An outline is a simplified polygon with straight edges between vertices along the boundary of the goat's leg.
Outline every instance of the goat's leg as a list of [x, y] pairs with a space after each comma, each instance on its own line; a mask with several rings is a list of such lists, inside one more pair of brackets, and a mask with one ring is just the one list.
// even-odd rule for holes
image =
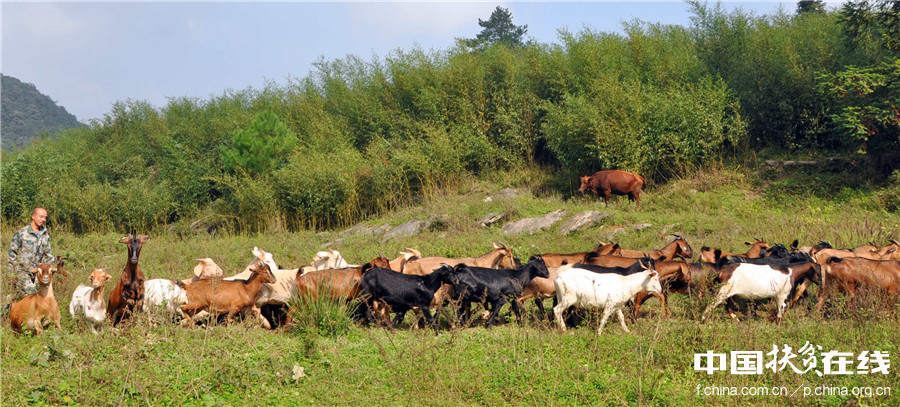
[[261, 314], [261, 308], [257, 304], [251, 307], [251, 312], [256, 318], [260, 323], [263, 328], [268, 329], [272, 329], [272, 327], [268, 320]]
[[634, 302], [634, 314], [635, 320], [638, 316], [639, 310], [643, 303], [650, 297], [650, 293], [646, 291], [642, 291], [635, 295]]
[[736, 321], [740, 322], [740, 319], [736, 316], [736, 310], [737, 306], [732, 296], [732, 298], [728, 298], [725, 303], [726, 310], [731, 318]]
[[[542, 321], [548, 317], [548, 315], [543, 305], [543, 299], [539, 297], [541, 296], [536, 296], [534, 300], [536, 306], [537, 306], [539, 313], [539, 320]], [[550, 318], [551, 324], [552, 322], [552, 316], [549, 316]]]
[[786, 300], [790, 293], [788, 292], [776, 297], [776, 302], [777, 310], [775, 323], [781, 323], [784, 313], [787, 307]]
[[[363, 309], [364, 317], [367, 323], [374, 323], [376, 326], [379, 325], [379, 321], [376, 320], [371, 310], [374, 305], [374, 301], [370, 301], [363, 305]], [[376, 313], [379, 311], [381, 310], [377, 310]]]
[[460, 327], [465, 327], [471, 315], [471, 305], [470, 301], [463, 300], [460, 305], [460, 307], [458, 310], [458, 315], [457, 319]]
[[811, 281], [809, 278], [803, 280], [801, 284], [797, 286], [796, 291], [790, 303], [792, 308], [800, 298], [804, 295], [807, 288]]
[[521, 326], [525, 323], [522, 319], [522, 312], [520, 303], [516, 300], [514, 298], [511, 302], [511, 307], [516, 317], [517, 323]]
[[427, 323], [428, 324], [432, 326], [436, 334], [437, 332], [438, 334], [438, 325], [435, 320], [428, 306], [422, 306], [424, 307], [420, 307], [420, 310], [424, 316]]
[[566, 330], [566, 326], [565, 321], [563, 317], [563, 312], [570, 306], [570, 302], [564, 298], [560, 299], [561, 298], [555, 295], [554, 297], [554, 303], [553, 312], [555, 320], [560, 331], [565, 332]]
[[723, 286], [720, 290], [714, 301], [707, 307], [703, 314], [701, 318], [701, 322], [706, 320], [710, 311], [730, 297], [729, 290], [730, 286]]
[[666, 297], [664, 294], [660, 293], [652, 293], [653, 296], [659, 299], [661, 308], [661, 317], [663, 318], [667, 317], [667, 306], [666, 301], [667, 303]]
[[603, 329], [609, 318], [614, 310], [614, 308], [608, 305], [604, 308], [604, 309], [598, 330], [598, 335], [602, 335], [602, 333]]
[[394, 319], [390, 325], [389, 326], [392, 331], [396, 325], [399, 325], [403, 320], [408, 310], [409, 309], [404, 307], [396, 310], [396, 314]]
[[503, 305], [506, 301], [506, 297], [500, 296], [497, 300], [491, 303], [491, 314], [488, 320], [485, 325], [486, 328], [490, 328], [496, 317]]
[[817, 313], [821, 313], [825, 303], [827, 291], [826, 290], [824, 286], [819, 292], [818, 295], [818, 299], [816, 307], [816, 311]]
[[620, 323], [623, 329], [626, 333], [630, 332], [625, 322], [624, 315], [620, 307], [617, 307], [616, 310]]

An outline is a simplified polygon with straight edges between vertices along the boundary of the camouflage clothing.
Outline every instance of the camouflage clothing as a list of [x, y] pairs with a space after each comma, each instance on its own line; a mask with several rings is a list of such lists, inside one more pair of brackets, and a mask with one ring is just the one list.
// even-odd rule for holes
[[42, 263], [52, 264], [54, 258], [52, 254], [49, 231], [43, 226], [35, 233], [30, 223], [13, 235], [7, 257], [7, 271], [16, 276], [17, 287], [27, 295], [37, 291], [30, 271]]

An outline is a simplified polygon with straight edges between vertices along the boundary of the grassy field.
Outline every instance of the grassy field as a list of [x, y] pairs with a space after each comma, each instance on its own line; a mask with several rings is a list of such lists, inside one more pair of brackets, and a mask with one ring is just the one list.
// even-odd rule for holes
[[[740, 323], [730, 320], [720, 308], [706, 325], [696, 321], [709, 299], [673, 295], [670, 304], [674, 317], [658, 319], [658, 302], [649, 300], [627, 334], [613, 321], [598, 338], [596, 315], [563, 335], [531, 314], [523, 327], [511, 321], [489, 330], [477, 327], [435, 333], [401, 327], [395, 333], [338, 321], [328, 327], [302, 325], [288, 331], [266, 331], [248, 324], [191, 329], [164, 324], [150, 328], [143, 318], [95, 336], [71, 321], [66, 310], [73, 288], [87, 281], [91, 267], [109, 267], [114, 278], [106, 287], [111, 290], [125, 262], [125, 247], [117, 243], [120, 235], [73, 235], [54, 229], [54, 253], [68, 256], [70, 278], [55, 278], [54, 289], [63, 312], [62, 331], [50, 330], [40, 337], [14, 337], [5, 318], [0, 329], [3, 404], [148, 405], [324, 405], [373, 403], [391, 405], [549, 404], [554, 405], [686, 405], [701, 404], [900, 405], [897, 365], [887, 375], [835, 375], [797, 374], [789, 370], [759, 375], [732, 375], [722, 371], [710, 375], [693, 369], [694, 352], [771, 351], [773, 345], [799, 348], [808, 341], [827, 350], [848, 352], [887, 351], [896, 365], [900, 342], [900, 313], [875, 306], [852, 310], [836, 304], [827, 318], [813, 312], [814, 294], [789, 311], [781, 326], [770, 321], [771, 304], [750, 305]], [[900, 214], [885, 211], [875, 190], [834, 185], [802, 185], [800, 189], [783, 188], [792, 183], [778, 175], [719, 170], [672, 182], [647, 192], [640, 210], [622, 199], [605, 208], [592, 199], [561, 196], [542, 186], [554, 182], [543, 174], [526, 172], [458, 185], [419, 204], [366, 222], [367, 226], [396, 225], [433, 214], [449, 215], [443, 226], [408, 238], [384, 241], [377, 237], [326, 231], [246, 236], [152, 233], [141, 254], [141, 267], [148, 278], [187, 278], [198, 257], [211, 257], [231, 275], [250, 262], [253, 245], [272, 252], [281, 267], [306, 265], [317, 250], [330, 241], [350, 262], [363, 263], [383, 251], [388, 257], [405, 247], [417, 247], [424, 255], [469, 256], [485, 253], [494, 241], [503, 240], [522, 260], [535, 253], [585, 251], [618, 227], [626, 230], [613, 238], [627, 248], [659, 248], [670, 241], [672, 231], [684, 235], [696, 251], [705, 245], [741, 250], [744, 242], [757, 236], [775, 242], [813, 244], [822, 238], [842, 247], [900, 237]], [[483, 228], [474, 222], [489, 212], [514, 211], [513, 219], [542, 215], [560, 208], [572, 215], [588, 209], [610, 212], [602, 224], [563, 237], [555, 226], [532, 235], [504, 236], [499, 227]], [[697, 386], [786, 387], [787, 396], [698, 396]], [[893, 387], [889, 396], [806, 396], [803, 387]], [[13, 231], [22, 225], [3, 225], [1, 244], [6, 251]], [[497, 192], [509, 186], [520, 194], [506, 199]], [[644, 222], [653, 226], [637, 231], [631, 227]], [[4, 275], [3, 292], [9, 291], [9, 277]]]

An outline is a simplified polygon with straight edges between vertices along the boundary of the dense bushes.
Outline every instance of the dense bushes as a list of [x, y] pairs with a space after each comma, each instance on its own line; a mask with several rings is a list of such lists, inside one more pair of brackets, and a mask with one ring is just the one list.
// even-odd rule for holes
[[852, 110], [860, 101], [821, 96], [834, 90], [820, 83], [837, 79], [855, 81], [853, 76], [830, 77], [865, 51], [847, 41], [836, 12], [759, 16], [693, 3], [695, 17], [690, 27], [627, 22], [622, 33], [561, 32], [559, 44], [495, 45], [473, 50], [461, 42], [444, 51], [400, 50], [369, 62], [356, 57], [318, 62], [309, 76], [255, 90], [230, 91], [207, 100], [175, 98], [159, 109], [141, 101], [119, 101], [102, 120], [2, 157], [3, 218], [20, 222], [36, 204], [48, 207], [54, 225], [75, 231], [148, 230], [175, 223], [187, 226], [197, 219], [213, 219], [238, 232], [345, 226], [393, 207], [413, 202], [470, 176], [537, 163], [559, 167], [562, 178], [612, 168], [638, 171], [655, 184], [692, 169], [761, 148], [835, 148], [847, 146], [828, 131], [843, 117], [826, 103]]

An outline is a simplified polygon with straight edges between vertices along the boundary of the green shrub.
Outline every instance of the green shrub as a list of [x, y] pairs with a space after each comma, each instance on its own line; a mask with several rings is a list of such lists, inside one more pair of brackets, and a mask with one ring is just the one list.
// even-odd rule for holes
[[293, 325], [292, 330], [301, 336], [318, 336], [328, 338], [334, 338], [346, 335], [354, 325], [353, 315], [361, 306], [366, 306], [359, 300], [348, 302], [344, 300], [330, 298], [325, 294], [326, 288], [320, 287], [320, 292], [316, 299], [311, 296], [298, 296], [291, 299], [289, 306]]
[[274, 188], [266, 178], [254, 178], [244, 173], [240, 173], [236, 175], [224, 175], [215, 179], [217, 187], [221, 189], [223, 196], [214, 202], [213, 206], [217, 213], [223, 216], [230, 228], [238, 232], [259, 232], [276, 230], [280, 228]]
[[222, 162], [227, 172], [232, 173], [241, 170], [251, 175], [265, 174], [268, 170], [282, 166], [287, 157], [293, 149], [297, 140], [293, 132], [272, 111], [266, 111], [257, 115], [248, 125], [245, 129], [233, 133], [230, 143], [222, 147], [220, 151]]

